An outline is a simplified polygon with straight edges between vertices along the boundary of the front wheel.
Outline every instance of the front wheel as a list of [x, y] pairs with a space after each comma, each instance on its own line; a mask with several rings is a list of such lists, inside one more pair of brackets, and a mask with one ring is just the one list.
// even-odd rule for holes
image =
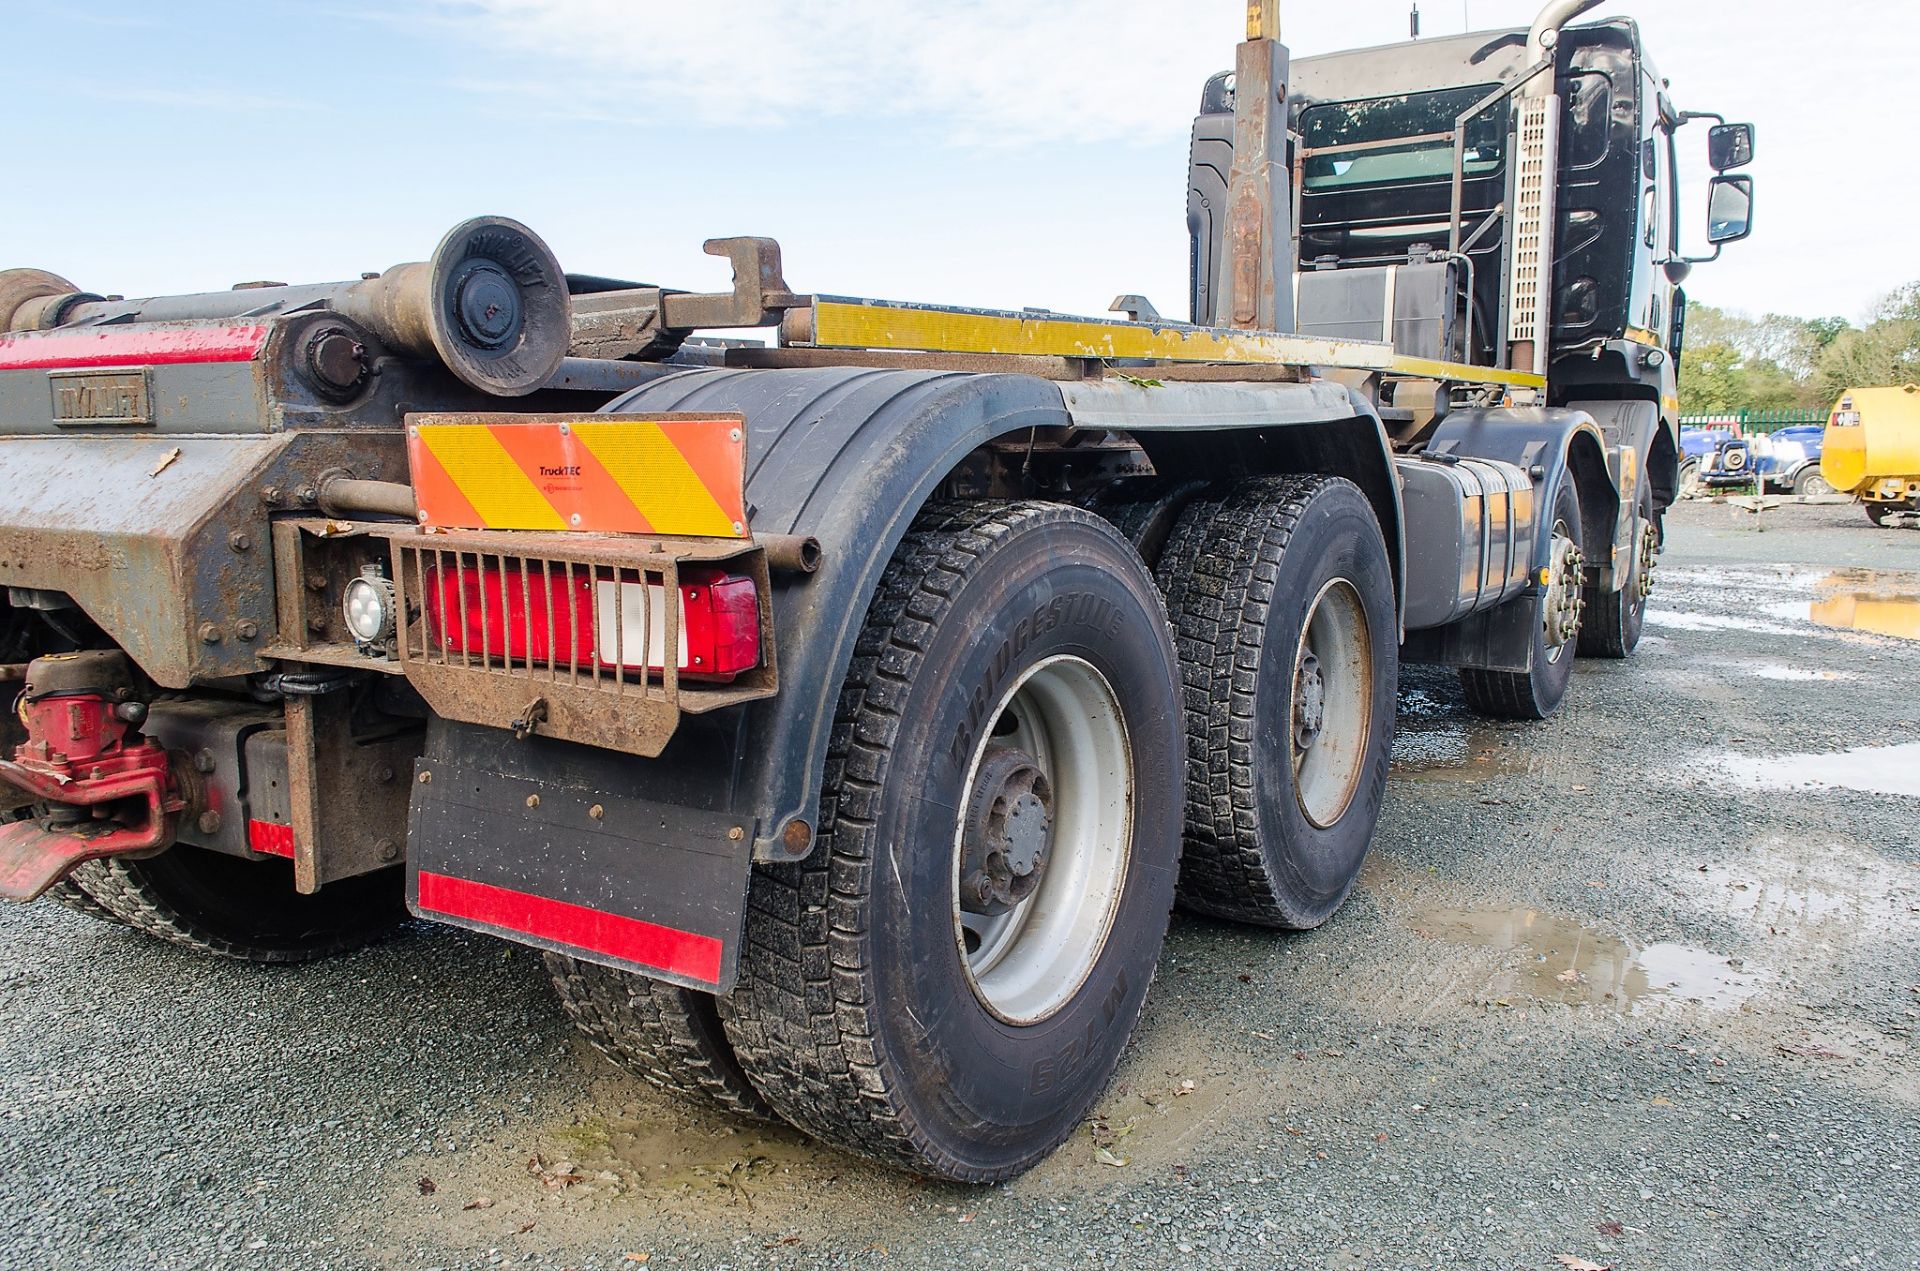
[[988, 1183], [1023, 1172], [1071, 1134], [1107, 1084], [1142, 1006], [1163, 938], [1177, 871], [1182, 770], [1175, 663], [1164, 608], [1144, 564], [1115, 528], [1090, 513], [1054, 503], [989, 502], [938, 506], [922, 515], [889, 564], [856, 645], [831, 734], [816, 847], [805, 863], [759, 867], [752, 878], [737, 989], [718, 1004], [735, 1052], [752, 1084], [789, 1122], [834, 1144], [941, 1178]]
[[1563, 479], [1554, 504], [1552, 537], [1548, 557], [1547, 592], [1537, 599], [1539, 617], [1532, 635], [1529, 670], [1523, 673], [1462, 668], [1460, 675], [1468, 706], [1477, 713], [1496, 718], [1535, 720], [1547, 718], [1558, 709], [1571, 677], [1583, 614], [1585, 573], [1580, 502], [1570, 473]]
[[1630, 557], [1627, 577], [1619, 591], [1607, 591], [1596, 585], [1585, 588], [1585, 612], [1581, 615], [1577, 646], [1579, 655], [1617, 659], [1629, 656], [1637, 647], [1643, 632], [1646, 604], [1652, 590], [1660, 546], [1660, 534], [1654, 518], [1650, 488], [1643, 482], [1640, 486], [1630, 538]]

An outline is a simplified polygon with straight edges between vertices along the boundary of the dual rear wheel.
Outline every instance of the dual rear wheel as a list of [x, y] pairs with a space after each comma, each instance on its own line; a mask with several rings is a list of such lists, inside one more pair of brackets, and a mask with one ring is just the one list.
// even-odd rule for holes
[[1349, 893], [1377, 818], [1389, 754], [1397, 662], [1392, 577], [1376, 516], [1356, 486], [1330, 477], [1287, 477], [1241, 483], [1190, 503], [1168, 534], [1157, 577], [1109, 522], [1051, 502], [969, 503], [924, 513], [889, 565], [860, 637], [834, 722], [815, 851], [806, 862], [755, 869], [736, 991], [720, 1000], [561, 959], [550, 959], [564, 1002], [602, 1050], [645, 1077], [737, 1111], [767, 1110], [830, 1143], [937, 1177], [985, 1183], [1019, 1174], [1068, 1137], [1106, 1086], [1145, 1000], [1172, 905], [1282, 928], [1323, 923]]

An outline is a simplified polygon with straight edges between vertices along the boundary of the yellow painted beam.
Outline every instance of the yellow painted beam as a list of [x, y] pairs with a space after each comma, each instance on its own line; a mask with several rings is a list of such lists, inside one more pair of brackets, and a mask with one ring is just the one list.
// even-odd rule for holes
[[1052, 315], [957, 309], [821, 298], [815, 300], [811, 343], [814, 347], [1198, 362], [1337, 367], [1386, 371], [1395, 360], [1391, 347], [1382, 343], [1306, 336]]
[[1544, 390], [1546, 377], [1533, 373], [1404, 356], [1395, 356], [1389, 369], [1392, 374], [1451, 382], [1493, 384]]

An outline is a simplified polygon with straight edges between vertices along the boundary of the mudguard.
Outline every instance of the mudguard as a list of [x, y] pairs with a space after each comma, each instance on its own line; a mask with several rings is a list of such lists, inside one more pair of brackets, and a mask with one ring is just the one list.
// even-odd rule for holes
[[[1339, 425], [1302, 434], [1294, 460], [1351, 468], [1379, 511], [1397, 565], [1400, 511], [1385, 437], [1376, 416], [1341, 387], [1324, 383], [1276, 384], [1237, 394], [1224, 385], [1170, 385], [1131, 404], [1121, 392], [1066, 393], [1059, 382], [1018, 375], [840, 367], [799, 369], [691, 370], [664, 377], [606, 405], [610, 412], [738, 412], [748, 421], [747, 509], [756, 533], [815, 535], [824, 548], [817, 573], [775, 577], [773, 600], [782, 691], [765, 701], [683, 720], [673, 740], [657, 759], [640, 759], [537, 736], [518, 742], [492, 730], [435, 720], [421, 766], [434, 780], [418, 785], [408, 860], [416, 875], [443, 871], [490, 886], [489, 895], [534, 896], [554, 921], [489, 920], [483, 904], [464, 912], [416, 894], [416, 906], [433, 915], [714, 991], [730, 987], [750, 862], [798, 859], [810, 851], [830, 729], [856, 639], [885, 567], [925, 501], [970, 452], [999, 436], [1078, 424], [1172, 434], [1229, 428], [1255, 439], [1299, 425]], [[505, 836], [501, 818], [543, 788], [553, 794]], [[619, 939], [585, 939], [582, 923], [603, 925], [609, 912], [623, 925]], [[687, 947], [702, 951], [695, 963], [675, 961]]]
[[[1602, 574], [1602, 584], [1609, 590], [1617, 590], [1626, 578], [1632, 544], [1632, 520], [1642, 484], [1652, 479], [1650, 458], [1662, 426], [1657, 404], [1647, 399], [1574, 403], [1570, 408], [1590, 413], [1605, 440], [1607, 467], [1617, 492], [1618, 502], [1611, 557]], [[1655, 508], [1665, 506], [1656, 490]]]

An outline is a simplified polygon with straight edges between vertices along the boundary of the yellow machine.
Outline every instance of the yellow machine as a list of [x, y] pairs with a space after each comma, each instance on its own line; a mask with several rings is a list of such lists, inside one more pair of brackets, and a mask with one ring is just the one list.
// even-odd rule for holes
[[1920, 511], [1920, 386], [1910, 385], [1848, 389], [1835, 404], [1824, 433], [1821, 463], [1822, 474], [1835, 490], [1856, 495], [1876, 524], [1884, 524], [1896, 514]]

